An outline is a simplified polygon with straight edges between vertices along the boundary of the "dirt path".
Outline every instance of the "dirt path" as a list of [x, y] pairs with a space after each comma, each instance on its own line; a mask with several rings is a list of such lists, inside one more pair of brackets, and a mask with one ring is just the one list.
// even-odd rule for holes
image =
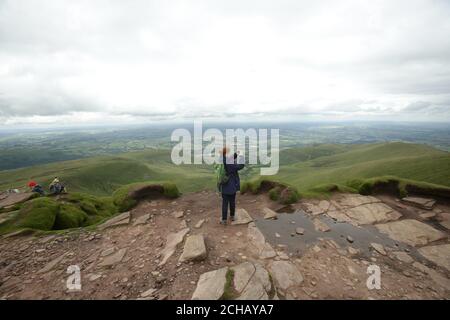
[[[131, 213], [131, 221], [127, 224], [102, 230], [72, 232], [65, 235], [54, 235], [43, 237], [14, 237], [0, 240], [0, 298], [8, 299], [190, 299], [196, 289], [199, 278], [204, 273], [224, 267], [232, 267], [247, 261], [259, 263], [265, 268], [274, 261], [286, 261], [295, 266], [301, 273], [302, 281], [286, 290], [279, 290], [278, 298], [297, 299], [404, 299], [423, 299], [450, 298], [449, 289], [444, 287], [441, 280], [450, 281], [449, 271], [431, 261], [415, 256], [415, 249], [410, 246], [405, 253], [409, 253], [412, 261], [402, 262], [393, 255], [399, 248], [385, 246], [386, 255], [373, 250], [368, 251], [358, 247], [360, 241], [356, 236], [351, 243], [335, 241], [329, 236], [333, 231], [326, 232], [307, 243], [300, 235], [280, 231], [279, 238], [263, 232], [267, 240], [275, 251], [277, 256], [263, 260], [249, 243], [247, 224], [222, 226], [218, 224], [220, 213], [220, 198], [215, 192], [205, 191], [185, 195], [175, 201], [163, 200], [141, 202]], [[205, 260], [193, 262], [177, 262], [183, 250], [183, 243], [179, 244], [166, 263], [162, 265], [162, 252], [167, 244], [167, 235], [179, 232], [188, 226], [190, 234], [203, 234], [208, 255]], [[264, 208], [278, 210], [281, 206], [271, 201], [264, 195], [239, 195], [237, 206], [246, 210], [255, 221], [256, 226], [263, 222]], [[367, 277], [367, 267], [372, 264], [378, 265], [382, 273], [382, 290], [369, 290], [366, 285]], [[66, 271], [69, 265], [78, 265], [81, 271], [81, 291], [69, 291], [65, 283], [70, 275]], [[307, 219], [319, 218], [326, 222], [330, 215], [336, 217], [330, 208], [334, 200], [338, 206], [339, 198], [333, 198], [322, 213], [306, 214]], [[319, 206], [319, 201], [303, 201], [292, 207], [308, 211], [313, 206]], [[283, 244], [283, 238], [306, 243], [300, 251], [293, 250], [289, 245]], [[445, 237], [435, 243], [448, 245], [448, 231], [440, 226], [440, 231], [445, 232]], [[390, 199], [382, 199], [386, 204], [394, 206], [397, 201]], [[146, 218], [150, 218], [139, 225], [134, 225], [137, 220]], [[181, 211], [183, 215], [178, 217], [173, 213]], [[195, 227], [201, 220], [205, 220], [200, 227]], [[439, 208], [441, 212], [449, 208]]]

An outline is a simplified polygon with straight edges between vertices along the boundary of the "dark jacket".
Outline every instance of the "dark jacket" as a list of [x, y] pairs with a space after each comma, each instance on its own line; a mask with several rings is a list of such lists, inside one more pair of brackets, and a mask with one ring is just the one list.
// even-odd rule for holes
[[229, 195], [237, 193], [240, 189], [240, 180], [239, 176], [238, 171], [244, 168], [244, 164], [237, 164], [236, 159], [231, 163], [226, 163], [225, 158], [224, 157], [224, 163], [226, 172], [229, 177], [229, 179], [227, 183], [222, 185], [222, 194], [226, 194]]

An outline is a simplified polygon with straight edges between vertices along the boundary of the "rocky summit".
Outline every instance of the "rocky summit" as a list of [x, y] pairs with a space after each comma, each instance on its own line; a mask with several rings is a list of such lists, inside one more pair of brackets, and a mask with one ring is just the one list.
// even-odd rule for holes
[[[64, 233], [36, 234], [14, 232], [0, 239], [0, 299], [129, 299], [152, 300], [177, 299], [224, 299], [247, 300], [312, 299], [450, 299], [450, 249], [448, 224], [450, 217], [448, 204], [419, 200], [429, 208], [414, 203], [414, 199], [397, 199], [391, 196], [366, 196], [354, 194], [336, 193], [326, 200], [304, 199], [291, 205], [286, 211], [264, 194], [239, 194], [235, 221], [220, 225], [220, 198], [215, 192], [204, 191], [184, 195], [175, 200], [167, 199], [141, 200], [131, 209], [107, 219], [95, 227], [68, 230]], [[371, 290], [367, 288], [368, 268], [375, 265], [381, 268], [382, 290]], [[82, 291], [69, 290], [66, 285], [70, 266], [78, 266], [81, 274]]]

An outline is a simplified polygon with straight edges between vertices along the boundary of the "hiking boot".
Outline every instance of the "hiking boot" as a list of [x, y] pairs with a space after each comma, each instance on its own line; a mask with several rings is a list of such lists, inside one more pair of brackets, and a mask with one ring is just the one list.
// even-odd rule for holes
[[227, 221], [225, 220], [221, 220], [220, 223], [222, 225], [226, 225], [227, 223]]
[[230, 220], [233, 221], [235, 221], [235, 216], [230, 216]]

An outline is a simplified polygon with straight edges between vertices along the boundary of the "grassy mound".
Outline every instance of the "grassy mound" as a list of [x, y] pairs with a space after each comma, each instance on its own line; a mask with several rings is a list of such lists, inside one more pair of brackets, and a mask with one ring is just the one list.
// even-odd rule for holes
[[26, 228], [41, 230], [52, 230], [57, 215], [59, 211], [59, 204], [54, 199], [48, 198], [37, 198], [32, 200], [25, 203], [22, 207], [19, 212], [17, 221], [13, 224], [19, 229]]
[[82, 193], [72, 193], [65, 196], [62, 200], [69, 202], [77, 207], [87, 215], [84, 225], [91, 225], [95, 224], [118, 212], [113, 202], [112, 197], [98, 197]]
[[280, 182], [263, 179], [254, 180], [243, 182], [241, 188], [241, 193], [250, 192], [254, 194], [263, 193], [268, 193], [271, 200], [276, 201], [282, 204], [291, 204], [296, 202], [300, 199], [300, 195], [297, 190], [297, 189], [284, 183]]
[[10, 219], [0, 224], [0, 234], [8, 233], [23, 229], [46, 231], [71, 229], [93, 225], [116, 213], [117, 209], [114, 205], [111, 198], [106, 197], [102, 198], [80, 193], [66, 194], [58, 198], [50, 197], [41, 197], [23, 203], [16, 211], [11, 213]]
[[383, 176], [359, 181], [355, 180], [349, 182], [349, 184], [357, 188], [360, 194], [366, 195], [380, 193], [390, 193], [400, 197], [404, 197], [410, 195], [422, 195], [450, 199], [450, 187], [418, 181], [400, 178], [393, 176]]
[[134, 207], [140, 199], [152, 199], [164, 197], [171, 198], [177, 198], [180, 194], [179, 190], [175, 184], [166, 182], [162, 183], [146, 182], [142, 182], [140, 183], [136, 183], [123, 186], [116, 190], [113, 194], [113, 200], [114, 204], [118, 209], [121, 212], [127, 211]]
[[60, 230], [74, 228], [82, 227], [87, 222], [88, 216], [85, 212], [75, 205], [68, 203], [64, 203], [59, 206], [59, 211], [56, 217], [55, 222], [52, 229], [55, 230]]

